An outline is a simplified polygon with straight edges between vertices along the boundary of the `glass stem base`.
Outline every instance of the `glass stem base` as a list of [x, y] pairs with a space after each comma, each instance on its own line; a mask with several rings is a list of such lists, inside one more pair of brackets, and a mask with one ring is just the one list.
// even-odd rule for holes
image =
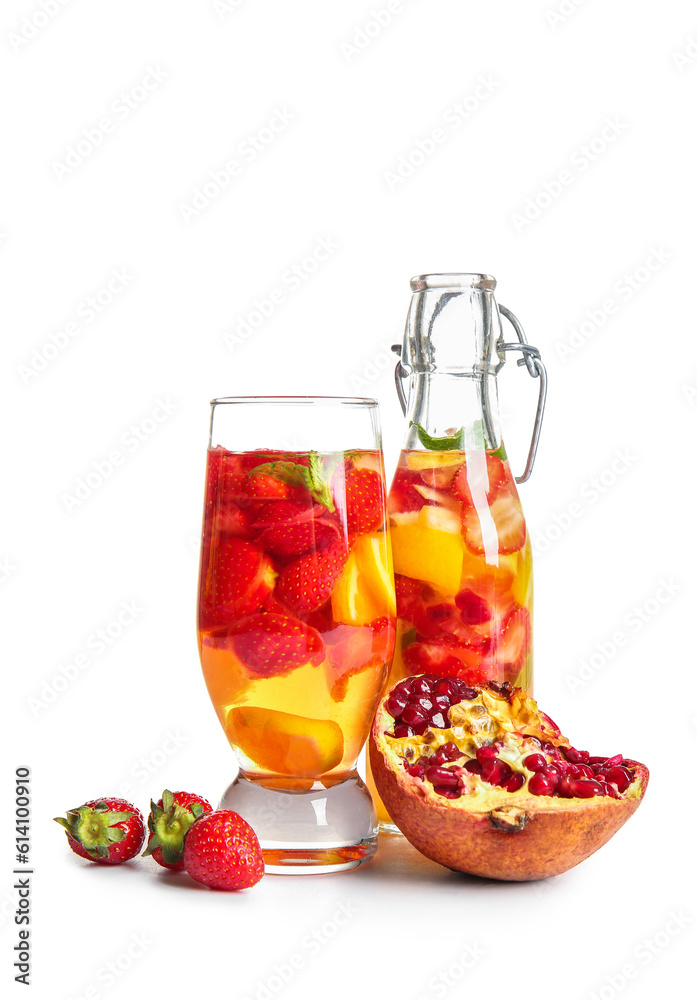
[[311, 789], [302, 791], [273, 788], [241, 776], [237, 777], [223, 794], [218, 808], [233, 810], [243, 817], [255, 830], [263, 852], [266, 872], [274, 874], [322, 874], [351, 869], [371, 860], [377, 848], [378, 827], [375, 808], [369, 792], [356, 772], [348, 778], [327, 788], [318, 780]]

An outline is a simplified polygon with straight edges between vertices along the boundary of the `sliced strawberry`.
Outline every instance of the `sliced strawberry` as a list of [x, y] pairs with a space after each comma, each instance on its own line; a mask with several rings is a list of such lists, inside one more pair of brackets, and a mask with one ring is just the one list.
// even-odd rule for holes
[[499, 677], [503, 674], [503, 679], [514, 682], [524, 667], [531, 645], [532, 638], [529, 612], [525, 607], [516, 606], [504, 619], [494, 637], [495, 649], [495, 656]]
[[420, 473], [404, 467], [398, 467], [395, 473], [389, 493], [388, 507], [389, 513], [403, 513], [417, 511], [421, 509], [425, 502], [424, 497], [414, 487], [423, 485], [423, 480]]
[[252, 673], [262, 677], [279, 676], [288, 673], [298, 667], [309, 663], [313, 666], [319, 665], [324, 659], [324, 643], [316, 630], [294, 618], [268, 613], [260, 613], [241, 620], [228, 630], [228, 640], [231, 649]]
[[252, 525], [257, 533], [257, 543], [267, 551], [284, 558], [300, 556], [313, 549], [320, 549], [339, 537], [340, 531], [338, 523], [328, 515], [327, 509], [321, 505], [315, 504], [310, 505], [297, 501], [282, 500], [265, 503], [255, 517]]
[[[495, 525], [498, 551], [503, 554], [509, 554], [522, 548], [526, 540], [526, 524], [517, 494], [507, 489], [500, 492], [489, 508]], [[466, 545], [473, 553], [482, 554], [484, 550], [480, 518], [476, 508], [464, 506], [463, 511], [463, 532]]]
[[384, 498], [382, 478], [376, 471], [365, 468], [353, 468], [347, 472], [342, 482], [343, 488], [335, 490], [334, 502], [339, 509], [345, 508], [346, 528], [348, 534], [363, 534], [378, 529], [384, 520]]
[[442, 490], [446, 490], [452, 485], [455, 475], [458, 470], [453, 466], [444, 466], [425, 469], [421, 470], [420, 474], [424, 484], [432, 488]]
[[201, 628], [209, 628], [224, 625], [241, 616], [251, 614], [260, 608], [273, 589], [276, 575], [272, 561], [260, 547], [251, 542], [236, 537], [225, 536], [212, 539], [210, 559], [201, 594]]
[[331, 698], [336, 702], [342, 702], [347, 694], [349, 681], [351, 677], [379, 664], [388, 666], [393, 656], [396, 631], [394, 619], [382, 617], [365, 626], [338, 625], [327, 637], [327, 655], [331, 669], [329, 678]]
[[413, 602], [420, 597], [424, 589], [424, 582], [399, 574], [394, 575], [395, 584], [397, 615], [402, 618], [410, 619], [410, 614]]
[[283, 568], [278, 579], [276, 592], [278, 597], [287, 604], [297, 613], [308, 613], [316, 610], [328, 600], [346, 562], [347, 552], [343, 540], [338, 540], [323, 550], [309, 553], [290, 563]]
[[473, 494], [478, 498], [485, 494], [490, 503], [504, 486], [511, 481], [510, 474], [501, 458], [495, 455], [487, 454], [485, 459], [479, 458], [470, 458], [469, 462], [461, 466], [452, 480], [451, 491], [459, 500], [471, 505], [473, 501]]

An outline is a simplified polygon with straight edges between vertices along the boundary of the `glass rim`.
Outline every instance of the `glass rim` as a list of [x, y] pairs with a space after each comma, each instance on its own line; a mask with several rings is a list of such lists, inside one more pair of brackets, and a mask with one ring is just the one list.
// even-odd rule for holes
[[494, 291], [496, 285], [496, 279], [491, 275], [483, 273], [434, 273], [417, 275], [411, 279], [410, 284], [412, 291], [422, 291], [432, 289], [452, 288], [456, 289], [475, 288]]
[[378, 399], [367, 397], [321, 396], [302, 395], [296, 396], [254, 396], [233, 396], [213, 398], [210, 402], [211, 406], [226, 404], [256, 404], [279, 405], [311, 405], [315, 404], [335, 406], [372, 407], [378, 407]]

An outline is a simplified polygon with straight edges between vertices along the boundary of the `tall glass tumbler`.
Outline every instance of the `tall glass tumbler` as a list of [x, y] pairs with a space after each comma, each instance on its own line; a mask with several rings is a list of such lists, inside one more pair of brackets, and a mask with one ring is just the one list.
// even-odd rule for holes
[[239, 763], [239, 773], [222, 797], [221, 807], [235, 810], [253, 825], [262, 846], [268, 873], [325, 873], [355, 867], [372, 857], [378, 843], [375, 807], [355, 768], [388, 673], [394, 647], [396, 610], [390, 545], [386, 527], [386, 494], [377, 402], [371, 399], [323, 397], [231, 397], [213, 400], [205, 491], [198, 604], [198, 637], [202, 669], [211, 700]]

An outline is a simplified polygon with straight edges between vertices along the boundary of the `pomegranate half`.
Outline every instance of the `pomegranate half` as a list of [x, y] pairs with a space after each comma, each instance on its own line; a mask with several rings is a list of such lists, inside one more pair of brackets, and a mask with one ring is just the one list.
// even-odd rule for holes
[[609, 758], [574, 749], [533, 699], [506, 683], [472, 687], [458, 679], [422, 675], [405, 678], [393, 687], [379, 704], [370, 738], [370, 762], [377, 790], [396, 825], [423, 855], [449, 868], [493, 879], [523, 881], [557, 875], [577, 865], [603, 846], [636, 810], [646, 790], [649, 773], [644, 765], [618, 754]]

